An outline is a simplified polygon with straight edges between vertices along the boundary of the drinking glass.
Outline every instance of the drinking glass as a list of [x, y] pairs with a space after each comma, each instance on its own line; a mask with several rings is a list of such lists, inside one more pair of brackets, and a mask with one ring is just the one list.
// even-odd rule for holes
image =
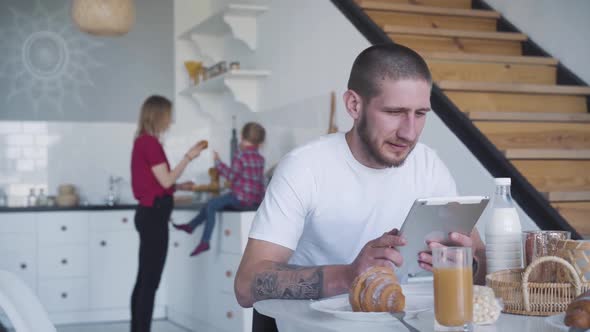
[[435, 325], [434, 327], [436, 331], [473, 331], [473, 284], [472, 253], [471, 248], [463, 247], [442, 247], [433, 249], [434, 303], [435, 301]]
[[[539, 230], [534, 231], [523, 231], [522, 235], [523, 257], [523, 266], [526, 268], [534, 259], [546, 256], [555, 256], [558, 252], [557, 243], [561, 240], [566, 240], [571, 238], [571, 233], [568, 231], [555, 231], [551, 230], [547, 231]], [[542, 265], [535, 268], [531, 273], [529, 277], [529, 281], [534, 282], [557, 282], [557, 272], [561, 267], [561, 265], [554, 263], [543, 263]]]

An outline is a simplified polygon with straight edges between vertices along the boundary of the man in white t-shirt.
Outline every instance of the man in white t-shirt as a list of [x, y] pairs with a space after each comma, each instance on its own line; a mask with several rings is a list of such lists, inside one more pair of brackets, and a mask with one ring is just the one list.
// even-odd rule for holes
[[[296, 149], [285, 156], [277, 168], [253, 223], [248, 243], [235, 280], [236, 297], [242, 306], [249, 307], [256, 301], [271, 298], [294, 299], [316, 299], [348, 292], [352, 280], [370, 266], [400, 266], [404, 261], [396, 248], [408, 242], [397, 233], [416, 198], [435, 196], [456, 196], [456, 185], [448, 170], [433, 150], [417, 142], [425, 124], [426, 115], [430, 110], [431, 76], [425, 61], [415, 52], [403, 46], [391, 44], [383, 44], [370, 47], [362, 52], [354, 62], [344, 99], [345, 106], [354, 123], [350, 132], [329, 135]], [[476, 269], [475, 281], [481, 283], [485, 274], [485, 250], [476, 229], [471, 236], [455, 233], [450, 235], [453, 246], [473, 246]], [[416, 258], [423, 269], [431, 270], [432, 257], [429, 252], [423, 252]], [[442, 244], [430, 243], [431, 248]]]

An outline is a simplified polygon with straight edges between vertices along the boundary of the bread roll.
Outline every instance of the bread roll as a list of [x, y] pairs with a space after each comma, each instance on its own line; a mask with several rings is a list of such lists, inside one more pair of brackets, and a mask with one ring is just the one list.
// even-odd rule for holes
[[357, 277], [352, 283], [349, 295], [349, 301], [354, 312], [398, 312], [404, 310], [405, 306], [405, 297], [393, 270], [389, 268], [381, 267], [373, 267], [368, 270]]
[[565, 317], [564, 322], [566, 326], [583, 329], [590, 329], [590, 291], [587, 291], [575, 299], [567, 308]]
[[202, 140], [197, 143], [197, 146], [201, 147], [203, 150], [208, 148], [208, 141], [206, 140]]

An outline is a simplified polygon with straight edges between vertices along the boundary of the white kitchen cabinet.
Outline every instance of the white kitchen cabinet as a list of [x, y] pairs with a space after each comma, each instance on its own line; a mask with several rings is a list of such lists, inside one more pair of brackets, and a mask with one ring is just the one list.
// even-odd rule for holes
[[0, 224], [0, 269], [12, 272], [19, 277], [35, 292], [37, 288], [37, 268], [36, 245], [36, 233], [35, 214], [27, 213], [2, 213]]
[[[179, 314], [190, 316], [196, 308], [193, 307], [193, 298], [191, 288], [201, 286], [201, 280], [197, 279], [192, 272], [194, 260], [188, 255], [194, 247], [194, 237], [170, 227], [170, 242], [165, 271], [167, 282], [164, 286], [167, 288], [168, 306], [168, 311], [173, 311]], [[178, 212], [174, 211], [172, 218], [175, 223], [187, 223], [195, 214], [184, 211]]]
[[43, 279], [55, 278], [88, 277], [88, 245], [63, 245], [61, 246], [42, 247], [44, 249], [39, 251], [39, 267], [38, 269], [39, 277]]
[[51, 212], [41, 213], [37, 215], [38, 227], [38, 238], [40, 246], [45, 246], [69, 244], [79, 244], [86, 245], [88, 241], [88, 212], [79, 212], [69, 211], [67, 212]]
[[135, 212], [134, 210], [121, 210], [119, 211], [103, 211], [90, 213], [89, 218], [89, 222], [90, 232], [124, 231], [135, 232], [134, 218]]
[[241, 255], [227, 254], [223, 253], [218, 256], [219, 260], [214, 263], [212, 272], [214, 273], [213, 280], [216, 280], [216, 290], [230, 294], [234, 294], [234, 282], [238, 267], [241, 260]]
[[193, 258], [193, 261], [190, 266], [192, 274], [191, 275], [195, 282], [191, 282], [192, 305], [193, 309], [192, 313], [192, 317], [198, 321], [210, 323], [211, 319], [208, 310], [210, 303], [211, 296], [216, 292], [213, 286], [216, 282], [211, 277], [211, 271], [206, 269], [211, 266], [208, 257], [204, 255], [200, 255]]
[[54, 323], [68, 323], [84, 321], [79, 315], [88, 312], [89, 308], [88, 231], [88, 212], [82, 211], [64, 211], [62, 212], [41, 212], [36, 215], [37, 230], [36, 234], [37, 278], [37, 295], [45, 309], [50, 313], [50, 317]]
[[[233, 287], [235, 277], [248, 236], [249, 231], [255, 212], [224, 212], [217, 215], [217, 221], [210, 244], [212, 249], [193, 258], [187, 258], [189, 253], [199, 243], [203, 226], [199, 226], [192, 235], [177, 231], [172, 232], [172, 247], [169, 253], [168, 282], [169, 295], [168, 300], [169, 311], [168, 319], [193, 331], [250, 331], [252, 322], [252, 310], [241, 308], [235, 298]], [[189, 300], [183, 293], [184, 290], [192, 299], [191, 310], [186, 310]], [[180, 213], [177, 218], [188, 221], [189, 217]], [[178, 224], [186, 222], [178, 220]], [[195, 216], [193, 211], [190, 217]]]
[[22, 213], [1, 213], [0, 216], [1, 219], [0, 224], [0, 234], [7, 234], [21, 233], [36, 234], [36, 213]]
[[[7, 250], [0, 250], [0, 270], [8, 271], [13, 273], [22, 280], [35, 292], [37, 288], [37, 280], [36, 251], [33, 249], [22, 249], [17, 247], [17, 249]], [[4, 239], [0, 238], [0, 242]]]
[[[81, 211], [0, 213], [0, 269], [11, 271], [25, 281], [37, 295], [53, 321], [59, 324], [123, 320], [129, 319], [130, 298], [137, 274], [139, 239], [133, 220], [134, 210], [119, 210], [115, 211]], [[157, 294], [153, 318], [164, 318], [166, 314], [166, 281], [164, 276]], [[192, 298], [186, 307], [190, 310]], [[182, 256], [188, 258], [188, 251]], [[191, 211], [187, 216], [193, 216]], [[187, 241], [187, 251], [190, 246]]]
[[0, 252], [13, 251], [19, 250], [28, 251], [35, 251], [36, 245], [36, 239], [35, 234], [21, 233], [0, 233]]
[[[90, 272], [90, 308], [95, 309], [117, 309], [129, 311], [131, 297], [137, 276], [139, 259], [139, 236], [133, 223], [134, 211], [130, 210], [123, 211], [107, 211], [95, 212], [90, 215], [90, 238], [89, 242]], [[155, 306], [164, 306], [166, 302], [166, 276], [163, 275], [156, 296]], [[163, 316], [156, 316], [157, 319]]]
[[129, 307], [131, 295], [136, 279], [138, 263], [138, 256], [139, 238], [136, 232], [92, 232], [90, 236], [90, 307], [94, 309], [115, 308]]
[[252, 325], [252, 309], [244, 309], [238, 304], [236, 299], [233, 294], [220, 293], [211, 299], [211, 303], [209, 307], [209, 315], [214, 327], [222, 331], [232, 332], [233, 331], [251, 331]]
[[41, 302], [47, 311], [51, 313], [55, 313], [71, 311], [83, 311], [89, 309], [88, 278], [63, 278], [61, 279], [46, 280], [40, 282], [38, 295]]
[[218, 249], [222, 252], [242, 255], [245, 248], [253, 219], [255, 215], [255, 212], [226, 212], [220, 214], [219, 217], [218, 227], [220, 228], [220, 241], [221, 247]]

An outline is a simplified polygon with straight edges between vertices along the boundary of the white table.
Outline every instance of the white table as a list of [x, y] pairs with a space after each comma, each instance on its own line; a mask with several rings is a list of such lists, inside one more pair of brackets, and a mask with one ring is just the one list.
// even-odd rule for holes
[[[306, 331], [329, 332], [346, 332], [350, 331], [375, 332], [409, 331], [402, 324], [396, 321], [375, 323], [345, 320], [332, 315], [311, 309], [309, 300], [265, 300], [255, 303], [254, 308], [262, 314], [275, 318], [280, 332], [295, 332]], [[494, 325], [486, 326], [477, 326], [474, 331], [483, 332], [499, 332], [514, 331], [549, 332], [564, 331], [547, 324], [544, 317], [537, 317], [502, 314], [500, 318]], [[433, 331], [433, 321], [434, 317], [432, 312], [419, 314], [417, 318], [410, 319], [406, 321], [421, 331]]]

